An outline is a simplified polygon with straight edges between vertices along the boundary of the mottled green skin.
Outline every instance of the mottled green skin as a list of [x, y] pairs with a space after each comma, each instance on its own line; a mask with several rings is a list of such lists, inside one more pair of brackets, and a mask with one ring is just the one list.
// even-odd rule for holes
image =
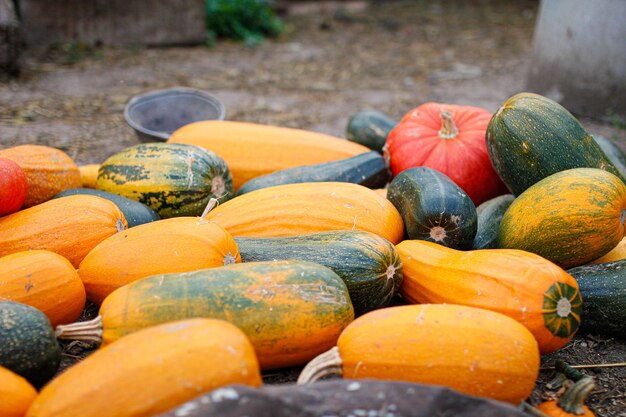
[[398, 123], [383, 113], [375, 110], [364, 110], [356, 113], [351, 116], [348, 122], [346, 133], [347, 139], [353, 142], [361, 144], [377, 152], [382, 153], [388, 134]]
[[386, 307], [399, 289], [402, 281], [402, 263], [393, 244], [378, 235], [364, 231], [332, 231], [287, 237], [267, 238], [249, 238], [241, 237], [235, 238], [243, 262], [293, 259], [317, 263], [328, 267], [341, 277], [347, 286], [356, 316], [378, 308]]
[[475, 206], [469, 196], [447, 176], [433, 169], [426, 167], [418, 167], [405, 170], [395, 177], [388, 187], [387, 197], [399, 211], [404, 222], [406, 232], [409, 239], [424, 240], [434, 242], [450, 248], [463, 250], [470, 249], [477, 232], [477, 215]]
[[592, 135], [593, 138], [600, 147], [607, 157], [619, 171], [621, 173], [622, 177], [626, 178], [626, 155], [616, 143], [609, 139], [605, 137], [598, 135]]
[[309, 182], [343, 182], [359, 184], [372, 189], [384, 187], [390, 178], [390, 173], [382, 156], [372, 151], [341, 160], [318, 164], [298, 167], [282, 170], [252, 179], [244, 184], [238, 191], [237, 195], [243, 194], [260, 189], [279, 185]]
[[37, 388], [41, 387], [53, 377], [57, 371], [61, 360], [61, 351], [49, 320], [44, 313], [33, 307], [19, 303], [7, 301], [0, 301], [0, 365], [22, 376]]
[[[239, 264], [184, 273], [157, 275], [137, 281], [115, 291], [105, 301], [99, 314], [105, 318], [105, 330], [119, 336], [140, 330], [145, 327], [170, 321], [196, 317], [224, 319], [234, 324], [248, 335], [254, 335], [255, 340], [262, 339], [267, 343], [282, 343], [284, 338], [288, 338], [296, 319], [304, 319], [311, 332], [312, 343], [315, 343], [315, 331], [329, 327], [344, 327], [354, 319], [354, 312], [346, 286], [342, 279], [330, 269], [310, 262], [295, 261], [240, 263]], [[121, 317], [113, 317], [106, 304], [115, 298], [123, 288], [127, 291], [125, 304], [127, 308]], [[276, 286], [271, 282], [280, 282]], [[118, 329], [111, 323], [117, 323]]]
[[104, 191], [86, 188], [76, 188], [72, 189], [66, 190], [54, 196], [53, 198], [59, 198], [72, 195], [93, 195], [104, 198], [115, 203], [122, 212], [128, 223], [128, 228], [161, 219], [160, 216], [153, 210], [146, 205], [122, 196]]
[[555, 173], [568, 169], [584, 167], [604, 169], [620, 177], [622, 181], [626, 181], [619, 171], [605, 155], [600, 147], [585, 130], [575, 117], [559, 104], [545, 97], [535, 94], [521, 93], [510, 98], [493, 116], [488, 126], [486, 138], [488, 152], [495, 170], [514, 195], [519, 195], [528, 188], [542, 179]]
[[582, 324], [581, 328], [587, 332], [604, 334], [619, 338], [626, 339], [626, 259], [613, 262], [585, 265], [567, 270], [577, 281], [583, 299]]
[[[234, 194], [231, 174], [224, 160], [213, 152], [194, 145], [170, 143], [148, 143], [130, 147], [107, 159], [100, 167], [97, 183], [97, 189], [114, 193], [142, 203], [153, 209], [163, 218], [200, 215], [211, 198], [216, 198], [222, 203], [232, 198]], [[213, 179], [220, 176], [223, 181], [223, 190], [219, 193], [214, 191]]]
[[505, 194], [489, 200], [483, 203], [476, 208], [477, 212], [477, 232], [472, 245], [472, 249], [493, 249], [498, 247], [497, 243], [500, 223], [504, 214], [515, 198], [512, 194]]

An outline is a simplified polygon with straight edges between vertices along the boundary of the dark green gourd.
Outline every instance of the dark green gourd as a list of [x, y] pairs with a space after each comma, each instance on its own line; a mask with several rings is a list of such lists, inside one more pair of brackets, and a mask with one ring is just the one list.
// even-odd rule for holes
[[379, 111], [371, 110], [362, 110], [352, 115], [349, 120], [346, 132], [347, 139], [353, 142], [361, 144], [377, 152], [382, 153], [389, 132], [396, 126], [397, 122], [393, 120], [383, 113]]
[[486, 201], [477, 207], [477, 215], [478, 229], [471, 249], [492, 249], [497, 248], [497, 242], [500, 224], [504, 214], [515, 198], [512, 194], [506, 194]]

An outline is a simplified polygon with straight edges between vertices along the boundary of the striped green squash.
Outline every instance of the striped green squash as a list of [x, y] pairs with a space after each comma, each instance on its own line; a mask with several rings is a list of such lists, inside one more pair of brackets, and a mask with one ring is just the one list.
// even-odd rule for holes
[[235, 238], [243, 262], [278, 260], [292, 259], [313, 262], [330, 268], [342, 278], [346, 284], [357, 316], [378, 308], [387, 306], [400, 287], [402, 280], [402, 264], [394, 245], [387, 240], [373, 233], [356, 230], [346, 230], [344, 231], [332, 231], [285, 237], [259, 238], [239, 237]]
[[106, 191], [141, 202], [154, 210], [163, 218], [200, 215], [212, 197], [223, 203], [233, 197], [232, 177], [226, 164], [222, 158], [210, 151], [195, 145], [168, 143], [148, 143], [130, 147], [110, 157], [100, 167], [96, 186], [98, 190]]

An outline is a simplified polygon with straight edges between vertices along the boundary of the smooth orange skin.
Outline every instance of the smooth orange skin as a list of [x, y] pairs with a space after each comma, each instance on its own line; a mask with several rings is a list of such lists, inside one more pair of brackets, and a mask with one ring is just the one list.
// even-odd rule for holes
[[384, 198], [387, 198], [387, 194], [388, 190], [386, 188], [383, 188], [379, 189], [375, 189], [374, 191], [378, 193], [378, 194]]
[[0, 416], [5, 417], [23, 417], [31, 404], [37, 396], [37, 392], [33, 386], [24, 378], [1, 366], [0, 367]]
[[333, 230], [362, 230], [374, 233], [396, 244], [402, 240], [404, 233], [404, 226], [401, 216], [393, 204], [373, 190], [356, 184], [333, 182], [289, 184], [265, 188], [241, 195], [219, 206], [210, 212], [206, 218], [222, 226], [234, 236], [268, 237], [289, 236]]
[[43, 312], [49, 319], [53, 327], [73, 322], [78, 319], [84, 307], [86, 298], [84, 285], [80, 279], [76, 270], [67, 259], [53, 252], [42, 250], [31, 250], [12, 254], [0, 258], [0, 300], [4, 300], [18, 302], [32, 306]]
[[532, 393], [539, 370], [540, 356], [537, 344], [533, 336], [524, 326], [512, 319], [499, 313], [465, 306], [437, 304], [425, 304], [394, 307], [372, 311], [358, 318], [344, 330], [337, 343], [342, 362], [343, 377], [348, 378], [368, 378], [405, 381], [446, 386], [464, 393], [517, 404]]
[[258, 363], [252, 346], [242, 331], [226, 321], [210, 319], [191, 319], [162, 324], [129, 335], [106, 347], [102, 348], [67, 370], [44, 387], [40, 394], [28, 410], [27, 417], [147, 417], [162, 413], [203, 393], [228, 384], [238, 383], [257, 387], [262, 384]]
[[177, 217], [143, 224], [124, 231], [105, 240], [95, 247], [80, 264], [79, 275], [85, 286], [88, 300], [100, 304], [114, 290], [133, 281], [152, 275], [179, 272], [184, 272], [221, 266], [228, 263], [242, 262], [236, 243], [230, 234], [216, 224], [204, 221], [196, 217]]
[[48, 201], [1, 218], [0, 219], [0, 256], [23, 251], [36, 249], [47, 250], [60, 254], [69, 260], [73, 266], [77, 267], [90, 250], [106, 238], [117, 233], [119, 229], [127, 228], [127, 222], [123, 214], [115, 204], [108, 200], [90, 195], [74, 195]]
[[626, 259], [626, 238], [623, 238], [618, 245], [609, 252], [603, 256], [589, 263], [595, 264], [613, 262], [621, 260]]
[[559, 407], [556, 400], [541, 403], [537, 408], [538, 409], [549, 416], [554, 417], [594, 417], [596, 416], [588, 407], [583, 405], [584, 414], [573, 414], [566, 411]]
[[0, 157], [11, 159], [22, 168], [27, 178], [27, 194], [24, 206], [26, 208], [48, 201], [55, 195], [65, 190], [82, 186], [79, 169], [72, 159], [63, 151], [48, 146], [32, 145], [21, 145], [0, 150]]
[[189, 124], [172, 133], [168, 142], [192, 144], [201, 146], [216, 153], [226, 161], [233, 178], [233, 185], [236, 190], [250, 179], [276, 171], [298, 166], [315, 164], [343, 159], [370, 151], [367, 147], [339, 138], [311, 131], [260, 124], [229, 121], [202, 121]]
[[404, 299], [412, 303], [443, 303], [464, 305], [495, 311], [510, 317], [521, 323], [535, 336], [542, 354], [550, 353], [566, 345], [571, 338], [564, 338], [553, 335], [545, 325], [543, 315], [544, 293], [556, 282], [566, 283], [578, 289], [578, 284], [572, 276], [553, 263], [535, 254], [519, 250], [505, 249], [496, 249], [465, 251], [454, 250], [432, 242], [413, 240], [406, 240], [395, 246], [403, 263], [403, 280], [401, 292]]
[[81, 180], [83, 189], [84, 188], [96, 189], [97, 178], [98, 176], [98, 171], [100, 167], [100, 164], [87, 164], [89, 165], [78, 166]]

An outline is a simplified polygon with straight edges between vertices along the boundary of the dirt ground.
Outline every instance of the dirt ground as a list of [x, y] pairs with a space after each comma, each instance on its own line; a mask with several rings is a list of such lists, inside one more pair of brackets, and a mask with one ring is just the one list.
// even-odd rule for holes
[[[48, 51], [30, 50], [25, 53], [23, 76], [16, 81], [0, 82], [0, 147], [29, 143], [49, 145], [65, 150], [80, 164], [101, 162], [113, 153], [139, 142], [123, 117], [124, 106], [131, 97], [142, 92], [175, 86], [186, 86], [210, 91], [225, 103], [227, 120], [249, 121], [308, 129], [344, 137], [348, 117], [359, 109], [374, 108], [398, 119], [411, 108], [428, 101], [480, 106], [493, 112], [511, 95], [525, 90], [525, 77], [531, 63], [532, 38], [538, 3], [530, 0], [507, 1], [479, 0], [460, 2], [420, 1], [377, 1], [364, 13], [335, 12], [285, 18], [288, 30], [282, 37], [253, 48], [223, 40], [214, 47], [107, 49], [72, 48], [70, 44]], [[556, 357], [573, 364], [617, 363], [626, 361], [626, 342], [593, 335], [580, 335], [558, 353], [545, 357], [537, 388], [531, 400], [535, 403], [548, 394], [544, 385], [553, 375], [549, 369]], [[626, 416], [626, 368], [603, 368], [584, 372], [596, 377], [598, 386], [587, 401], [599, 416]], [[580, 118], [590, 133], [603, 135], [615, 140], [626, 150], [626, 129], [615, 122]], [[80, 342], [65, 346], [65, 367], [89, 352], [89, 346]], [[295, 380], [298, 369], [267, 373], [266, 382], [285, 383]], [[93, 316], [97, 310], [91, 306], [86, 316]]]

